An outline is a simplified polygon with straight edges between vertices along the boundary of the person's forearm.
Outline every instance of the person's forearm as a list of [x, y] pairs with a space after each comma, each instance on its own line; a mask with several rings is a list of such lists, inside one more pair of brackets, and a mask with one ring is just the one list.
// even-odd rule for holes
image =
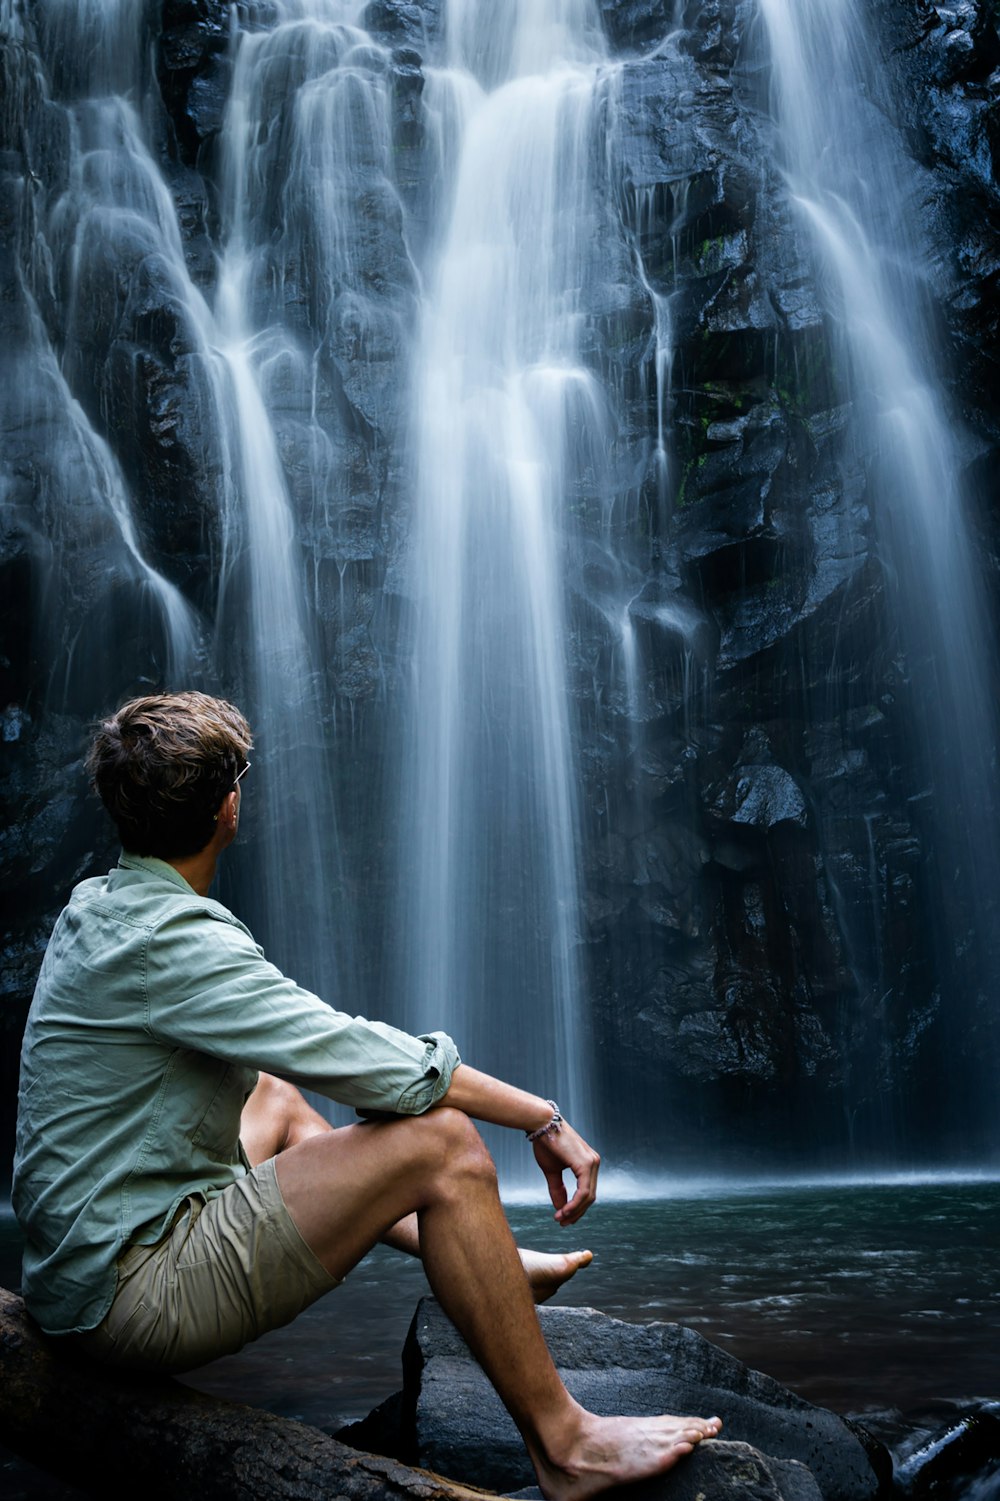
[[[544, 1098], [519, 1089], [463, 1064], [455, 1067], [449, 1088], [438, 1104], [451, 1106], [478, 1120], [522, 1130], [532, 1136], [532, 1148], [537, 1163], [546, 1178], [557, 1221], [564, 1225], [575, 1223], [594, 1201], [600, 1158], [568, 1123], [553, 1120], [552, 1103]], [[576, 1180], [576, 1190], [570, 1200], [563, 1179], [563, 1169], [569, 1170]]]
[[505, 1083], [465, 1064], [460, 1064], [455, 1068], [450, 1086], [437, 1105], [454, 1107], [475, 1119], [528, 1132], [544, 1127], [552, 1118], [552, 1106], [548, 1100]]

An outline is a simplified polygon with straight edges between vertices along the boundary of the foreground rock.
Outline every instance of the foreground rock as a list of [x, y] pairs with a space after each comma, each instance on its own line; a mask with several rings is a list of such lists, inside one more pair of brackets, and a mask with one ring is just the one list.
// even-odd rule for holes
[[[200, 1394], [174, 1382], [115, 1375], [86, 1362], [77, 1362], [36, 1330], [20, 1298], [0, 1288], [0, 1441], [43, 1469], [91, 1492], [108, 1496], [140, 1494], [154, 1501], [249, 1501], [261, 1497], [303, 1501], [327, 1501], [332, 1495], [347, 1501], [474, 1501], [485, 1493], [387, 1458], [360, 1452], [306, 1425]], [[823, 1494], [809, 1470], [798, 1461], [764, 1456], [745, 1443], [717, 1442], [704, 1445], [671, 1474], [633, 1489], [638, 1501], [695, 1501], [706, 1496], [722, 1501], [821, 1501]], [[482, 1451], [465, 1453], [475, 1480], [483, 1484], [493, 1468], [489, 1437]], [[418, 1309], [417, 1326], [451, 1329], [429, 1299]], [[354, 1430], [377, 1429], [377, 1414]], [[606, 1326], [616, 1322], [596, 1316]]]
[[89, 1493], [107, 1496], [141, 1495], [151, 1501], [256, 1501], [264, 1496], [271, 1501], [328, 1501], [332, 1497], [363, 1501], [474, 1501], [480, 1493], [383, 1458], [359, 1453], [309, 1426], [199, 1394], [170, 1381], [116, 1376], [87, 1363], [75, 1364], [41, 1335], [26, 1314], [21, 1299], [0, 1288], [0, 1442], [46, 1470], [75, 1483]]
[[[858, 1432], [833, 1413], [815, 1407], [713, 1345], [691, 1329], [671, 1324], [632, 1325], [586, 1308], [542, 1308], [540, 1312], [545, 1335], [567, 1387], [578, 1400], [597, 1414], [719, 1413], [725, 1421], [725, 1440], [707, 1445], [686, 1460], [666, 1486], [671, 1499], [702, 1494], [802, 1500], [818, 1495], [826, 1501], [872, 1501], [889, 1489], [889, 1458], [873, 1440], [867, 1450]], [[380, 1448], [452, 1476], [471, 1477], [497, 1491], [515, 1492], [533, 1485], [533, 1473], [520, 1437], [489, 1383], [434, 1300], [425, 1298], [419, 1305], [404, 1353], [404, 1392], [345, 1436], [368, 1447]]]

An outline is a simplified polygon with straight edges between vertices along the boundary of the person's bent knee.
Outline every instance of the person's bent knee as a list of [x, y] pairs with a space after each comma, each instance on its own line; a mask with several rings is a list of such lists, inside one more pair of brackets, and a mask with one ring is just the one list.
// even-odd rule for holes
[[275, 1109], [293, 1109], [304, 1103], [300, 1089], [278, 1076], [260, 1072], [256, 1086], [250, 1098]]
[[446, 1175], [461, 1174], [496, 1179], [496, 1171], [492, 1157], [475, 1124], [464, 1112], [447, 1106], [434, 1108], [418, 1118], [422, 1123], [422, 1133], [431, 1149], [433, 1165], [440, 1168]]
[[307, 1101], [298, 1087], [276, 1076], [260, 1073], [257, 1085], [244, 1110], [243, 1123], [250, 1131], [264, 1123], [274, 1138], [275, 1152], [297, 1145], [313, 1136], [330, 1132], [333, 1128]]

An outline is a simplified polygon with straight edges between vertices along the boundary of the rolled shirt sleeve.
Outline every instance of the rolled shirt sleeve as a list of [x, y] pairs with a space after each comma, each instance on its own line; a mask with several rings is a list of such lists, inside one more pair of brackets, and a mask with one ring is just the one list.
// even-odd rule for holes
[[145, 958], [146, 1029], [154, 1040], [269, 1072], [361, 1111], [416, 1115], [436, 1104], [447, 1092], [460, 1059], [453, 1040], [441, 1031], [415, 1036], [387, 1024], [340, 1012], [292, 981], [268, 961], [247, 930], [220, 907], [221, 918], [206, 923], [204, 911], [176, 910], [148, 935]]

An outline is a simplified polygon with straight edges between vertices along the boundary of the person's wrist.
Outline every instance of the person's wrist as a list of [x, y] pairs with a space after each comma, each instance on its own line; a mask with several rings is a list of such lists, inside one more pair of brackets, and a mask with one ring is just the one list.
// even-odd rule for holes
[[558, 1105], [554, 1100], [548, 1100], [543, 1102], [545, 1108], [543, 1118], [531, 1128], [526, 1130], [526, 1137], [529, 1143], [534, 1143], [559, 1132], [563, 1124], [563, 1118]]

